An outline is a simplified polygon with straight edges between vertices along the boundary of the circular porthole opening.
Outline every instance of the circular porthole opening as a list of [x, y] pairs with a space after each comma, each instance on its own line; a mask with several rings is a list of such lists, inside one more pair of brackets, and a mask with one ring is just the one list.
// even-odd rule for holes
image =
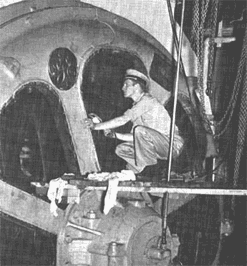
[[76, 82], [77, 74], [77, 59], [73, 52], [66, 48], [61, 47], [56, 49], [51, 53], [49, 60], [49, 75], [52, 82], [57, 88], [61, 90], [66, 90], [64, 91], [71, 89]]

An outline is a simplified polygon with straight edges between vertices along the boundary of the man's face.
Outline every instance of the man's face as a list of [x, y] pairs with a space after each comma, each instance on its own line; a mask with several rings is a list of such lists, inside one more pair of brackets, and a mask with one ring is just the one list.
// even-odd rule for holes
[[127, 98], [131, 98], [132, 96], [135, 92], [135, 85], [133, 85], [133, 81], [129, 79], [125, 80], [123, 85], [122, 90], [124, 94], [124, 97]]

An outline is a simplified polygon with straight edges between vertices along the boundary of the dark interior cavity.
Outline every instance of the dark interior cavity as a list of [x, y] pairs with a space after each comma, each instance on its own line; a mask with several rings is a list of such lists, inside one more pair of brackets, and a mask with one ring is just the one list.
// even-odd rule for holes
[[[104, 121], [120, 116], [132, 105], [130, 99], [125, 99], [121, 90], [125, 73], [127, 69], [132, 68], [136, 69], [146, 74], [147, 72], [143, 63], [138, 57], [126, 51], [115, 49], [102, 48], [90, 57], [84, 69], [83, 76], [83, 81], [81, 87], [82, 96], [84, 101], [87, 114], [94, 113], [98, 115]], [[118, 140], [106, 138], [102, 131], [92, 131], [93, 137], [102, 171], [110, 171], [108, 172], [118, 171], [125, 168], [125, 164], [123, 160], [119, 158], [115, 155], [115, 148], [118, 143]], [[129, 123], [124, 126], [116, 130], [119, 132], [129, 132], [131, 128], [131, 123]]]
[[[2, 110], [0, 118], [0, 125], [1, 163], [2, 161], [1, 169], [3, 177], [7, 181], [24, 190], [28, 191], [32, 190], [30, 183], [32, 181], [41, 181], [48, 182], [52, 179], [59, 177], [64, 173], [71, 171], [75, 172], [79, 171], [77, 163], [70, 159], [68, 159], [71, 148], [62, 145], [67, 134], [62, 134], [66, 127], [61, 123], [62, 117], [59, 113], [59, 108], [54, 101], [54, 106], [51, 105], [52, 97], [48, 101], [46, 96], [38, 90], [46, 88], [39, 84], [30, 84], [16, 94], [15, 98], [10, 101]], [[67, 140], [67, 146], [71, 145], [71, 141]]]

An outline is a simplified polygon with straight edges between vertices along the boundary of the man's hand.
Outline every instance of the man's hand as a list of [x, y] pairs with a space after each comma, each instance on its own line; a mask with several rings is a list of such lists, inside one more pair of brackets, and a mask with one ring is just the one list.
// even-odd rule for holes
[[88, 118], [84, 120], [85, 123], [87, 127], [93, 130], [94, 128], [95, 130], [95, 125], [102, 122], [102, 119], [100, 117], [93, 113], [90, 113], [88, 116]]
[[112, 138], [116, 138], [116, 132], [112, 129], [105, 129], [104, 132], [105, 137]]
[[89, 129], [93, 130], [95, 126], [95, 123], [91, 120], [93, 119], [88, 118], [87, 117], [84, 121], [87, 128], [91, 128]]

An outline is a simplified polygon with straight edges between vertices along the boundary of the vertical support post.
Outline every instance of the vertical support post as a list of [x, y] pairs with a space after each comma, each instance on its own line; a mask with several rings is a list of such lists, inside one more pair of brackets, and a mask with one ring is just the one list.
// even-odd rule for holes
[[[173, 111], [171, 127], [170, 134], [169, 156], [168, 159], [168, 178], [167, 180], [169, 183], [171, 175], [172, 155], [173, 149], [174, 136], [175, 126], [176, 112], [177, 106], [178, 90], [179, 74], [180, 70], [181, 52], [182, 50], [183, 32], [184, 12], [185, 10], [185, 0], [183, 0], [182, 5], [181, 23], [179, 37], [179, 41], [178, 54], [177, 61], [176, 78], [174, 92], [174, 100]], [[166, 244], [166, 240], [167, 222], [167, 217], [169, 201], [169, 193], [165, 193], [164, 195], [163, 193], [162, 204], [162, 208], [161, 213], [163, 214], [162, 217], [162, 235], [161, 242], [160, 244], [162, 249]]]
[[180, 28], [179, 41], [178, 54], [177, 63], [176, 76], [174, 92], [174, 100], [173, 111], [171, 127], [170, 134], [170, 138], [168, 166], [168, 182], [170, 181], [171, 173], [172, 155], [173, 149], [174, 135], [175, 127], [176, 111], [177, 107], [178, 91], [179, 74], [180, 70], [181, 53], [182, 49], [183, 33], [183, 26], [184, 16], [185, 4], [185, 0], [183, 0], [182, 7], [181, 25]]
[[[205, 109], [205, 113], [208, 120], [209, 121], [213, 136], [215, 135], [214, 114], [213, 116], [212, 108], [209, 96], [207, 94], [208, 73], [209, 59], [208, 60], [209, 50], [209, 38], [205, 38], [207, 39], [204, 42], [204, 55], [203, 74], [204, 78], [203, 81], [203, 88]], [[235, 40], [235, 38], [233, 37], [227, 37], [229, 38], [222, 37], [222, 23], [220, 23], [219, 26], [219, 30], [218, 37], [214, 39], [214, 41], [217, 45], [217, 47], [221, 47], [222, 42], [223, 43], [229, 43]], [[214, 158], [213, 159], [213, 164], [212, 169], [214, 170], [216, 167], [216, 160], [214, 155], [217, 155], [217, 151], [212, 149], [211, 154]], [[212, 176], [212, 180], [214, 183], [215, 179], [215, 173], [213, 173]]]

